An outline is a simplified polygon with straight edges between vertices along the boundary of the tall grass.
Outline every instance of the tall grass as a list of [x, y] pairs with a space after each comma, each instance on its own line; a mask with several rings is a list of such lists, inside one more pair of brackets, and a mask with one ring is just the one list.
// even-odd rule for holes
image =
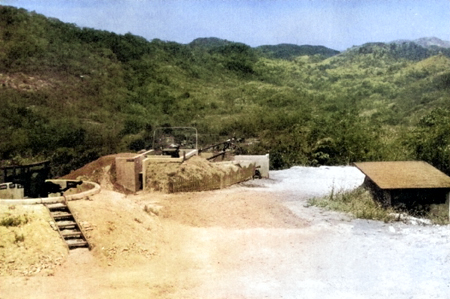
[[441, 225], [445, 225], [449, 224], [449, 208], [447, 204], [431, 205], [428, 207], [422, 207], [423, 210], [419, 211], [407, 211], [400, 208], [397, 210], [392, 207], [383, 207], [382, 204], [375, 200], [374, 199], [370, 192], [362, 187], [360, 187], [351, 191], [337, 191], [333, 188], [328, 196], [320, 198], [313, 198], [307, 201], [309, 205], [326, 208], [330, 210], [345, 212], [352, 214], [356, 218], [378, 220], [387, 222], [405, 219], [401, 215], [408, 217], [411, 215], [421, 215], [421, 217], [431, 220], [431, 223]]
[[346, 212], [351, 214], [358, 218], [364, 219], [381, 220], [387, 222], [394, 220], [395, 216], [393, 216], [394, 212], [393, 208], [385, 208], [379, 203], [374, 200], [370, 192], [361, 187], [350, 191], [335, 191], [334, 187], [328, 196], [321, 198], [313, 198], [307, 201], [311, 205], [321, 207], [336, 211]]

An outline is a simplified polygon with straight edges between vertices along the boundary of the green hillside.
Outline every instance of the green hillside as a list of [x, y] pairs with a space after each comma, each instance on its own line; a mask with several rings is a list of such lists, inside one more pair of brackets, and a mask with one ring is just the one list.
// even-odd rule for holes
[[51, 159], [54, 175], [62, 175], [102, 155], [124, 151], [137, 150], [151, 146], [153, 128], [161, 126], [196, 126], [201, 136], [201, 146], [232, 137], [255, 138], [259, 141], [245, 146], [247, 153], [261, 154], [270, 153], [272, 168], [285, 168], [294, 165], [332, 165], [371, 160], [425, 159], [449, 173], [449, 129], [450, 61], [448, 49], [436, 47], [426, 48], [412, 42], [397, 44], [366, 44], [340, 53], [323, 47], [275, 46], [258, 48], [215, 38], [200, 38], [187, 45], [157, 40], [148, 41], [141, 37], [130, 34], [121, 35], [77, 26], [11, 7], [0, 6], [0, 128], [4, 136], [0, 140], [1, 164], [21, 163]]

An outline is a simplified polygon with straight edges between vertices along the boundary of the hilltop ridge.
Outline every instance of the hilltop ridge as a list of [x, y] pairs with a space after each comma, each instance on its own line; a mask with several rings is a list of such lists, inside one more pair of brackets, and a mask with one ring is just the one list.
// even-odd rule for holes
[[446, 41], [435, 37], [425, 37], [414, 40], [397, 40], [390, 43], [400, 44], [405, 43], [411, 43], [409, 42], [415, 43], [423, 47], [428, 48], [435, 47], [446, 48], [450, 48], [450, 41]]

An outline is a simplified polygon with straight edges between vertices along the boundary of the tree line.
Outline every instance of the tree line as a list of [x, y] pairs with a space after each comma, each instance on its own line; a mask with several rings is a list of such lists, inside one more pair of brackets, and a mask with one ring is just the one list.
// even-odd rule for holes
[[257, 141], [245, 146], [245, 152], [252, 154], [271, 153], [271, 168], [278, 169], [299, 165], [341, 165], [359, 161], [419, 159], [427, 161], [449, 173], [448, 150], [450, 143], [447, 132], [450, 83], [450, 61], [447, 49], [429, 49], [410, 43], [397, 45], [367, 44], [340, 53], [331, 49], [285, 45], [255, 48], [242, 44], [215, 38], [195, 40], [189, 45], [155, 39], [150, 41], [130, 33], [122, 35], [78, 26], [13, 7], [0, 6], [0, 128], [3, 136], [0, 140], [0, 156], [2, 165], [51, 159], [54, 176], [62, 175], [103, 155], [125, 151], [135, 151], [151, 146], [153, 128], [164, 126], [195, 126], [201, 134], [201, 146], [233, 137], [250, 138]]

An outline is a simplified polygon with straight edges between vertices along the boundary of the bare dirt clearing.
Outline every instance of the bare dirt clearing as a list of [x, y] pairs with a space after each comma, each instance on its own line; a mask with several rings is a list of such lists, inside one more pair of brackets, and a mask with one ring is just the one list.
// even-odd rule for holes
[[346, 215], [305, 206], [307, 197], [326, 195], [331, 189], [354, 188], [362, 182], [362, 175], [353, 168], [307, 168], [298, 167], [283, 171], [272, 172], [270, 180], [256, 180], [224, 190], [170, 195], [159, 193], [139, 193], [135, 195], [125, 195], [105, 189], [89, 201], [71, 202], [79, 217], [86, 225], [91, 242], [95, 245], [93, 251], [81, 250], [71, 251], [66, 262], [62, 266], [55, 268], [53, 276], [36, 275], [29, 277], [5, 275], [0, 279], [0, 298], [274, 298], [450, 298], [450, 232], [448, 226], [413, 226], [400, 223], [387, 224], [373, 221], [355, 220]]

